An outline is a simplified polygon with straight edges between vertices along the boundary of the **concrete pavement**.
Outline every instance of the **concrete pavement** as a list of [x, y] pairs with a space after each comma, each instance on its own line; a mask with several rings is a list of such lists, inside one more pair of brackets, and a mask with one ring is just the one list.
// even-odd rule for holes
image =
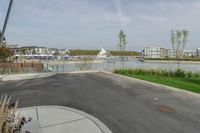
[[15, 81], [22, 80], [35, 79], [40, 78], [44, 78], [49, 77], [55, 75], [55, 73], [29, 73], [27, 74], [16, 74], [4, 75], [0, 76], [0, 81], [10, 81], [17, 80]]
[[20, 107], [25, 107], [45, 105], [56, 105], [70, 107], [89, 113], [101, 121], [111, 129], [113, 133], [165, 133], [199, 133], [200, 129], [200, 98], [197, 96], [171, 90], [161, 86], [156, 86], [148, 83], [140, 82], [137, 80], [125, 78], [118, 76], [97, 72], [99, 73], [65, 74], [58, 74], [48, 78], [14, 81], [0, 82], [0, 93], [6, 93], [12, 95], [14, 99], [20, 96]]
[[26, 133], [26, 131], [28, 131], [32, 133], [112, 133], [104, 124], [92, 116], [84, 112], [70, 108], [59, 106], [36, 106], [38, 107], [23, 108], [18, 110], [17, 113], [19, 113], [26, 118], [31, 118], [32, 120], [23, 126], [22, 131], [22, 133]]

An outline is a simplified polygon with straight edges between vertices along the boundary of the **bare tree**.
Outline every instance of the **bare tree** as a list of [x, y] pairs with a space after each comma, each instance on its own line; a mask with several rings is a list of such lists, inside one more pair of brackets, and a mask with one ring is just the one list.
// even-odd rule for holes
[[126, 36], [124, 32], [123, 31], [122, 29], [119, 34], [119, 45], [120, 51], [125, 51], [127, 42], [126, 41]]
[[126, 36], [124, 32], [123, 31], [122, 29], [119, 34], [119, 48], [121, 57], [122, 65], [123, 69], [124, 67], [124, 50], [125, 52], [127, 42], [126, 41]]
[[173, 30], [171, 31], [171, 35], [172, 49], [177, 62], [177, 68], [180, 69], [180, 61], [182, 57], [183, 53], [184, 50], [187, 42], [188, 35], [188, 31], [186, 30]]

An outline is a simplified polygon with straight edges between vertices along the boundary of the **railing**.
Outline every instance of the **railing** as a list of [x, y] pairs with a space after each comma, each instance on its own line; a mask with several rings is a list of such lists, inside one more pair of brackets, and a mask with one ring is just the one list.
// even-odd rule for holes
[[27, 73], [34, 72], [32, 73], [37, 72], [44, 72], [43, 65], [42, 63], [36, 62], [32, 62], [28, 63], [24, 62], [25, 63], [0, 63], [0, 72], [1, 74], [5, 74], [20, 73]]
[[[87, 71], [106, 70], [111, 71], [122, 68], [132, 68], [153, 69], [158, 69], [175, 70], [176, 68], [176, 63], [171, 61], [172, 62], [166, 61], [161, 61], [157, 62], [153, 61], [143, 61], [132, 59], [127, 59], [123, 60], [119, 58], [111, 59], [113, 58], [109, 59], [95, 59], [89, 60], [81, 59], [73, 61], [65, 60], [46, 60], [38, 62], [20, 63], [0, 63], [0, 70], [1, 74], [25, 73], [46, 72], [56, 72], [61, 73], [66, 72]], [[199, 72], [200, 70], [200, 63], [196, 62], [198, 63], [189, 63], [181, 64], [181, 68], [185, 70], [186, 71]]]

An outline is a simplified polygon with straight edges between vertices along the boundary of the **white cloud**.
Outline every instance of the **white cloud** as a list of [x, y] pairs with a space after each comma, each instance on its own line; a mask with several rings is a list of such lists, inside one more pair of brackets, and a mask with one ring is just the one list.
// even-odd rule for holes
[[147, 21], [153, 23], [160, 23], [168, 21], [168, 19], [164, 17], [156, 16], [144, 15], [142, 15], [139, 17], [145, 21]]
[[[181, 29], [187, 29], [192, 33], [200, 33], [200, 4], [199, 0], [20, 0], [16, 0], [13, 7], [13, 10], [8, 27], [7, 38], [13, 42], [35, 42], [40, 43], [44, 42], [48, 45], [52, 45], [59, 42], [63, 43], [80, 45], [83, 41], [87, 40], [88, 47], [92, 46], [95, 42], [98, 44], [100, 40], [103, 40], [106, 46], [111, 47], [115, 39], [118, 32], [122, 27], [126, 32], [128, 37], [130, 49], [136, 47], [137, 43], [141, 44], [149, 41], [154, 42], [161, 43], [165, 42], [168, 43], [168, 37], [169, 33], [172, 28]], [[200, 42], [200, 38], [196, 37], [191, 34], [189, 40], [194, 40], [195, 43], [190, 45], [194, 47]], [[5, 11], [4, 13], [0, 3], [0, 21], [2, 19], [2, 15], [5, 15]], [[7, 5], [7, 0], [1, 0], [5, 3], [2, 5]]]
[[121, 3], [123, 1], [119, 0], [112, 0], [114, 4], [116, 9], [117, 15], [118, 20], [123, 24], [129, 24], [130, 23], [132, 19], [131, 18], [124, 15], [122, 10]]

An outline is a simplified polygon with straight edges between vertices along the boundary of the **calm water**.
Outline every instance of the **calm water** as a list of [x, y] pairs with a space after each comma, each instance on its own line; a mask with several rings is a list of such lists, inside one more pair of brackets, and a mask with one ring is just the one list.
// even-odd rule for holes
[[[133, 68], [152, 69], [159, 69], [174, 70], [177, 68], [177, 64], [176, 63], [160, 62], [150, 62], [146, 61], [142, 62], [137, 60], [130, 60], [122, 61], [118, 59], [114, 59], [110, 60], [104, 59], [106, 60], [102, 60], [84, 61], [61, 61], [57, 62], [53, 61], [49, 62], [44, 62], [45, 67], [47, 70], [47, 67], [49, 71], [56, 72], [72, 72], [79, 71], [98, 70], [107, 70], [112, 71], [116, 69], [125, 68]], [[183, 64], [183, 62], [180, 66], [183, 70], [188, 71], [196, 72], [200, 72], [200, 63], [191, 63]]]

